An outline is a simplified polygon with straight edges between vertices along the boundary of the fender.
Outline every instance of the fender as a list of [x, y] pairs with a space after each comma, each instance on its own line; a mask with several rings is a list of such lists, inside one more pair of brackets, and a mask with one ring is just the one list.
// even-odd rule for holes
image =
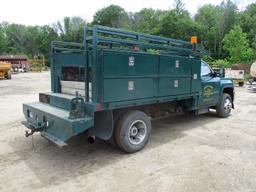
[[235, 94], [234, 89], [234, 85], [232, 80], [228, 78], [224, 78], [226, 79], [222, 79], [220, 84], [221, 88], [220, 97], [218, 98], [223, 98], [221, 97], [223, 93], [226, 93], [230, 94], [232, 101], [232, 107], [234, 110], [234, 98]]

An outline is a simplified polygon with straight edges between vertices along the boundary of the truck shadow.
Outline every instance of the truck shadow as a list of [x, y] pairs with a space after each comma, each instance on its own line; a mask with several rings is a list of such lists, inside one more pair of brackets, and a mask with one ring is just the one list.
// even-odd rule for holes
[[33, 148], [31, 144], [31, 140], [21, 137], [17, 138], [8, 144], [15, 150], [15, 155], [19, 157], [15, 161], [11, 162], [9, 160], [8, 165], [21, 162], [26, 164], [36, 177], [40, 180], [40, 184], [33, 186], [36, 188], [40, 188], [52, 185], [57, 185], [61, 183], [69, 181], [71, 178], [84, 177], [88, 175], [101, 170], [108, 169], [109, 166], [120, 163], [124, 160], [127, 161], [130, 157], [135, 161], [137, 157], [150, 152], [150, 150], [158, 147], [166, 143], [169, 143], [181, 138], [186, 137], [186, 131], [190, 129], [202, 128], [208, 124], [218, 120], [214, 113], [209, 114], [196, 117], [195, 116], [183, 115], [174, 116], [162, 119], [154, 120], [152, 124], [153, 126], [153, 132], [147, 147], [143, 150], [134, 154], [127, 154], [122, 152], [118, 149], [114, 148], [106, 142], [98, 139], [93, 145], [87, 143], [87, 138], [86, 134], [82, 134], [72, 139], [69, 143], [68, 147], [61, 149], [42, 138], [38, 135], [34, 136], [35, 147]]

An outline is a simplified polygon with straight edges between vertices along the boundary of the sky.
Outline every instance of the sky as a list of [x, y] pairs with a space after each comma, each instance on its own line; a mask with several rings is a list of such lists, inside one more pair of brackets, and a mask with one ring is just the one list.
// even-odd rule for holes
[[[5, 21], [12, 23], [15, 23], [29, 25], [42, 25], [55, 23], [56, 21], [61, 20], [66, 16], [79, 16], [90, 22], [93, 18], [94, 13], [98, 10], [111, 4], [119, 5], [129, 12], [135, 12], [140, 10], [143, 8], [149, 8], [167, 10], [165, 9], [173, 8], [174, 0], [0, 0], [0, 22]], [[211, 4], [215, 5], [220, 4], [221, 0], [183, 0], [186, 9], [193, 15], [194, 15], [199, 7], [205, 4]], [[239, 9], [242, 10], [250, 3], [256, 2], [256, 0], [232, 0], [237, 4]]]

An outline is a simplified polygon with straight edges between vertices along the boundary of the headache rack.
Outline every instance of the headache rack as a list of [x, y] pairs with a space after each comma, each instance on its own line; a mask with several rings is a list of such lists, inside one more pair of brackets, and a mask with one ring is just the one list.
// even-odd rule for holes
[[152, 35], [119, 29], [101, 26], [97, 25], [93, 27], [85, 27], [84, 32], [84, 43], [78, 43], [69, 42], [53, 41], [52, 43], [52, 47], [55, 51], [68, 52], [82, 52], [87, 50], [108, 49], [121, 50], [143, 52], [147, 52], [159, 54], [173, 54], [183, 56], [200, 56], [206, 53], [204, 50], [197, 49], [195, 45], [189, 42], [181, 40]]
[[198, 49], [192, 44], [190, 42], [168, 38], [157, 36], [147, 34], [128, 31], [121, 29], [112, 28], [100, 26], [95, 26], [92, 28], [85, 28], [84, 35], [86, 40], [84, 44], [86, 48], [90, 48], [97, 49], [97, 48], [108, 49], [121, 50], [132, 51], [149, 52], [159, 54], [172, 54], [184, 56], [199, 56], [204, 53]]

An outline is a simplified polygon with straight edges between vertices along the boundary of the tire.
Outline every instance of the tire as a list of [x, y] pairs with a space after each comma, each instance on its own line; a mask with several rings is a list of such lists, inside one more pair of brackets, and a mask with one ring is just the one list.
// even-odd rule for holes
[[[126, 112], [124, 111], [120, 111], [116, 114], [114, 114], [114, 125], [115, 127], [117, 123], [120, 119], [120, 117], [122, 117], [124, 113], [127, 113], [127, 110]], [[118, 147], [115, 140], [114, 129], [111, 137], [108, 141], [109, 144], [114, 148], [118, 148]]]
[[218, 116], [221, 117], [225, 118], [229, 116], [231, 111], [232, 105], [232, 100], [230, 95], [225, 93], [222, 96], [222, 97], [219, 104], [216, 107], [216, 111]]
[[6, 77], [6, 79], [11, 79], [11, 73], [12, 72], [8, 71]]
[[114, 136], [113, 138], [113, 134], [110, 139], [109, 138], [108, 142], [113, 148], [117, 148], [117, 146]]
[[119, 120], [115, 128], [114, 133], [115, 142], [120, 149], [128, 153], [134, 153], [144, 148], [148, 141], [150, 136], [152, 127], [151, 124], [150, 118], [144, 113], [140, 111], [133, 111], [135, 110], [125, 113]]
[[244, 86], [244, 82], [240, 82], [238, 83], [239, 87], [243, 87]]

